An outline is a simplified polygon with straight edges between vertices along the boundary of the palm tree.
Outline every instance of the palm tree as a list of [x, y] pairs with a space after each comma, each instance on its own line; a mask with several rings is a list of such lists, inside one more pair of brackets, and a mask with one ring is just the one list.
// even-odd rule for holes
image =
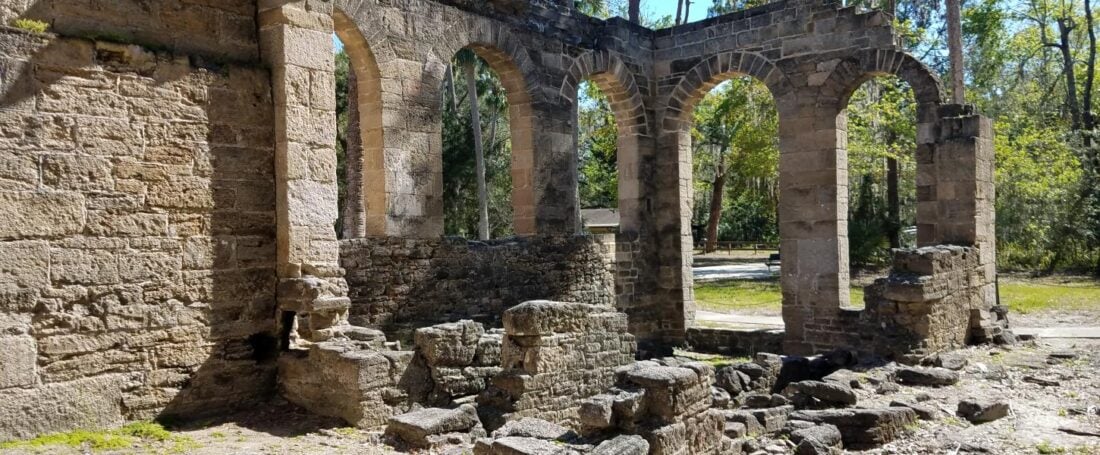
[[951, 66], [952, 98], [953, 102], [957, 104], [961, 104], [965, 103], [964, 88], [963, 47], [962, 44], [961, 15], [960, 6], [961, 0], [946, 0], [946, 16], [948, 37], [949, 57]]
[[479, 216], [478, 235], [480, 240], [489, 240], [488, 204], [485, 165], [477, 87], [477, 66], [478, 57], [470, 49], [464, 49], [457, 54], [456, 59], [459, 65], [463, 66], [467, 84], [468, 96], [470, 103], [471, 127], [473, 135], [473, 143], [475, 151], [476, 173], [478, 192], [478, 212]]

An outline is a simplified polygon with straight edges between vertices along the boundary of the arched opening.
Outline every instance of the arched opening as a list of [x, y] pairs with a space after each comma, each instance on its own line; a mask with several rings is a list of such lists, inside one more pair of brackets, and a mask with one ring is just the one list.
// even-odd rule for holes
[[335, 77], [337, 128], [337, 174], [339, 195], [336, 231], [339, 238], [349, 238], [386, 235], [387, 205], [387, 192], [382, 121], [382, 98], [381, 77], [377, 62], [364, 37], [350, 18], [339, 11], [333, 14], [334, 23]]
[[779, 236], [779, 187], [778, 174], [779, 152], [778, 119], [776, 106], [768, 87], [750, 76], [728, 75], [719, 79], [685, 114], [691, 116], [690, 136], [684, 138], [691, 153], [692, 176], [691, 225], [693, 251], [692, 260], [692, 280], [697, 322], [721, 322], [723, 326], [741, 329], [763, 329], [782, 328], [782, 291], [779, 278], [778, 250]]
[[578, 194], [583, 232], [595, 234], [612, 234], [620, 232], [618, 152], [620, 138], [615, 116], [609, 99], [598, 83], [586, 79], [577, 86], [577, 128]]
[[838, 143], [846, 155], [848, 187], [847, 223], [849, 276], [850, 289], [847, 300], [841, 298], [841, 308], [863, 309], [863, 289], [890, 266], [892, 248], [915, 247], [917, 242], [917, 214], [916, 205], [918, 104], [908, 83], [892, 74], [867, 79], [853, 91], [837, 121], [838, 127], [847, 137]]
[[471, 45], [457, 52], [444, 74], [442, 108], [444, 234], [474, 239], [487, 239], [534, 233], [534, 202], [532, 175], [534, 166], [531, 104], [524, 79], [517, 66], [501, 50], [481, 45]]

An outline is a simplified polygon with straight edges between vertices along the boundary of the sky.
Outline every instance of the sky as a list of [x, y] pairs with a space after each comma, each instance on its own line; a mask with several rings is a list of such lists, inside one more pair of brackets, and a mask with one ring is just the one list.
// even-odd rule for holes
[[[670, 16], [674, 18], [676, 13], [677, 4], [677, 0], [642, 0], [641, 7], [643, 11], [654, 17]], [[709, 0], [693, 0], [691, 5], [689, 18], [688, 22], [695, 22], [706, 18], [707, 9], [711, 6], [712, 2]]]

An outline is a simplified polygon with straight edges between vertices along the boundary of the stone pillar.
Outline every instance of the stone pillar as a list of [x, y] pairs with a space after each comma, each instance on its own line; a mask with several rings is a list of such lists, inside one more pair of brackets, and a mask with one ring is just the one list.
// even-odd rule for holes
[[309, 314], [310, 332], [316, 337], [331, 336], [325, 329], [346, 324], [348, 302], [345, 283], [338, 265], [339, 251], [334, 228], [337, 213], [335, 101], [331, 11], [323, 11], [325, 3], [287, 2], [270, 2], [260, 8], [259, 17], [262, 56], [272, 70], [272, 87], [275, 110], [276, 158], [277, 251], [279, 284], [280, 329], [285, 341], [293, 325], [293, 315]]
[[984, 280], [982, 304], [986, 309], [994, 304], [996, 271], [995, 212], [993, 125], [990, 119], [975, 113], [972, 106], [946, 105], [939, 108], [938, 134], [934, 145], [920, 148], [916, 160], [925, 170], [918, 173], [918, 219], [922, 220], [918, 241], [919, 247], [945, 244], [977, 247]]
[[648, 271], [656, 285], [649, 299], [647, 328], [666, 343], [680, 345], [686, 338], [686, 328], [694, 322], [695, 311], [692, 272], [693, 241], [691, 227], [693, 195], [691, 138], [690, 133], [691, 123], [680, 118], [679, 111], [665, 113], [659, 140], [652, 186], [654, 206], [652, 235], [656, 244], [656, 268]]
[[[524, 171], [527, 163], [517, 160], [518, 156], [513, 155], [513, 202], [515, 210], [515, 230], [517, 235], [572, 235], [576, 229], [578, 212], [575, 207], [577, 203], [576, 166], [574, 144], [572, 111], [554, 105], [537, 105], [531, 110], [537, 116], [534, 120], [535, 130], [531, 134], [533, 141], [533, 169], [529, 172]], [[517, 131], [513, 122], [513, 151], [525, 132]], [[521, 185], [528, 182], [515, 180], [520, 176], [530, 176], [530, 190], [526, 190]], [[527, 204], [526, 197], [533, 197], [533, 204]], [[533, 218], [527, 215], [533, 212]]]
[[808, 354], [815, 350], [814, 342], [831, 338], [829, 322], [836, 323], [842, 305], [849, 302], [849, 266], [847, 228], [848, 188], [846, 139], [846, 117], [834, 110], [800, 104], [815, 97], [790, 95], [778, 99], [780, 148], [779, 177], [780, 198], [779, 213], [781, 248], [781, 285], [783, 292], [783, 315], [786, 332], [784, 351], [788, 354]]

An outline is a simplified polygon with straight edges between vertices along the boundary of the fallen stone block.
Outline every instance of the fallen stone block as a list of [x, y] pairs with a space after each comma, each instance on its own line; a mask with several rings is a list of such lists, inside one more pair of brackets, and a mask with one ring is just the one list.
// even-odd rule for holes
[[577, 450], [554, 442], [536, 438], [520, 437], [507, 437], [494, 440], [490, 444], [480, 443], [475, 448], [475, 455], [581, 455]]
[[1011, 407], [1007, 401], [997, 400], [986, 400], [974, 398], [969, 398], [959, 402], [956, 414], [960, 417], [964, 418], [972, 423], [984, 423], [994, 421], [1004, 417], [1008, 415]]
[[431, 366], [462, 367], [472, 365], [478, 350], [478, 344], [484, 330], [481, 324], [470, 320], [455, 322], [417, 329], [414, 336], [415, 345]]
[[744, 434], [747, 436], [756, 436], [764, 433], [764, 428], [756, 417], [750, 411], [722, 411], [722, 416], [728, 425], [738, 424], [744, 427]]
[[[725, 366], [716, 370], [715, 381], [716, 386], [724, 390], [734, 397], [739, 395], [750, 385], [751, 381], [750, 377], [733, 366]], [[761, 367], [761, 373], [763, 372]]]
[[796, 453], [828, 453], [833, 449], [840, 449], [842, 446], [842, 436], [839, 429], [835, 425], [827, 424], [813, 426], [795, 431], [790, 434], [790, 440], [795, 443], [800, 445], [804, 442], [808, 441], [815, 451], [809, 452], [802, 450], [797, 450]]
[[755, 393], [751, 393], [742, 397], [743, 401], [743, 405], [745, 408], [756, 409], [767, 408], [788, 405], [790, 402], [785, 396], [777, 394]]
[[758, 409], [750, 411], [761, 425], [766, 433], [774, 433], [780, 431], [786, 423], [790, 414], [794, 410], [793, 406], [787, 405], [770, 408]]
[[915, 411], [919, 419], [924, 420], [935, 420], [937, 416], [937, 412], [933, 407], [920, 404], [897, 400], [895, 400], [890, 402], [889, 407], [902, 407], [911, 409]]
[[428, 448], [433, 446], [429, 437], [451, 433], [468, 433], [480, 426], [475, 408], [471, 405], [466, 405], [456, 409], [426, 408], [392, 417], [385, 431], [386, 436], [395, 438], [414, 448]]
[[862, 388], [862, 383], [858, 374], [846, 369], [840, 369], [822, 378], [822, 382], [842, 384], [853, 389], [858, 389]]
[[895, 373], [895, 377], [897, 382], [908, 385], [939, 386], [944, 386], [953, 385], [958, 382], [960, 377], [957, 372], [941, 368], [901, 367]]
[[595, 447], [590, 453], [592, 455], [646, 455], [649, 453], [650, 445], [644, 438], [636, 435], [623, 435], [604, 441]]
[[803, 408], [843, 407], [857, 404], [858, 397], [850, 387], [839, 383], [815, 381], [802, 381], [789, 384], [783, 394], [789, 397], [796, 407]]
[[937, 367], [943, 368], [956, 371], [961, 370], [967, 366], [968, 362], [965, 356], [955, 353], [939, 353], [933, 360], [932, 364]]
[[852, 449], [864, 449], [876, 447], [894, 440], [900, 436], [906, 426], [916, 422], [917, 416], [913, 409], [892, 407], [879, 409], [848, 409], [795, 411], [788, 417], [793, 420], [802, 420], [822, 424], [831, 424], [836, 426], [841, 433], [844, 447]]
[[573, 431], [558, 424], [535, 418], [523, 418], [518, 420], [510, 421], [491, 433], [493, 438], [516, 437], [525, 437], [559, 441], [566, 441], [575, 439], [577, 436]]

